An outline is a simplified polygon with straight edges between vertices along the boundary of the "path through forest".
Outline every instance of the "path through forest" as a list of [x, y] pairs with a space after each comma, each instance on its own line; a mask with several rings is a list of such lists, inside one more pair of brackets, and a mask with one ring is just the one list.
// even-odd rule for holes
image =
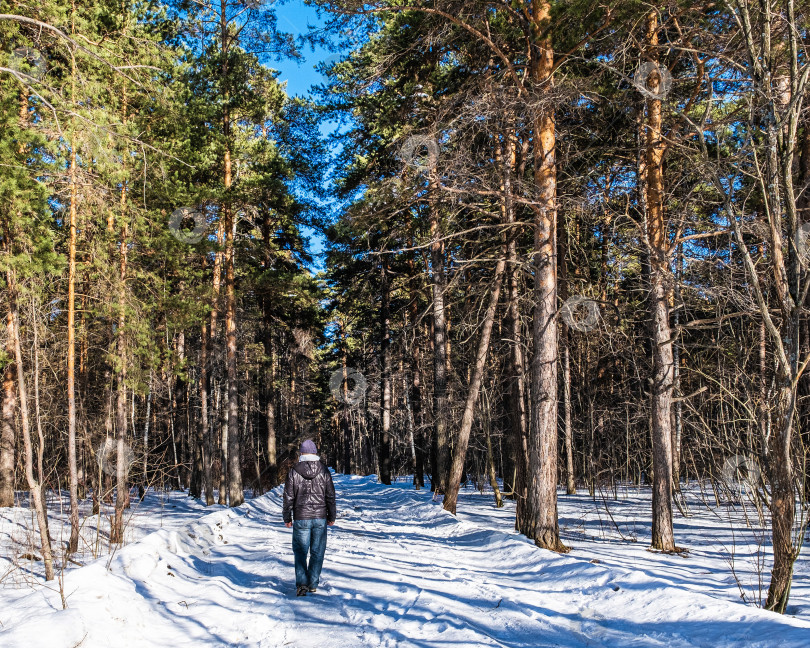
[[520, 536], [486, 528], [474, 522], [458, 520], [430, 501], [428, 493], [378, 485], [372, 478], [335, 475], [339, 516], [330, 534], [320, 592], [300, 599], [294, 596], [290, 531], [282, 524], [280, 488], [235, 509], [213, 512], [177, 531], [163, 529], [125, 547], [111, 559], [102, 559], [66, 574], [67, 611], [61, 609], [58, 592], [40, 589], [1, 608], [0, 645], [10, 648], [61, 647], [236, 646], [268, 648], [278, 646], [333, 648], [369, 646], [433, 647], [652, 646], [681, 647], [806, 646], [810, 623], [669, 585], [643, 571], [620, 571], [573, 556], [560, 556], [536, 548]]

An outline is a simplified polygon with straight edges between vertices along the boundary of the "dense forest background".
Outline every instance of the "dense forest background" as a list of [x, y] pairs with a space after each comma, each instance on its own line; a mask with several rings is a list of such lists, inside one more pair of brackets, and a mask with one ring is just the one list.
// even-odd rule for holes
[[[809, 4], [793, 0], [489, 2], [450, 0], [387, 2], [318, 2], [325, 24], [299, 40], [278, 28], [273, 3], [260, 0], [3, 3], [0, 12], [0, 268], [4, 317], [0, 425], [0, 506], [14, 506], [16, 492], [29, 491], [38, 519], [46, 570], [79, 548], [79, 501], [110, 509], [109, 539], [120, 542], [132, 486], [184, 488], [193, 496], [233, 506], [282, 482], [303, 438], [314, 438], [328, 464], [343, 473], [376, 474], [383, 483], [410, 474], [417, 489], [427, 484], [453, 513], [461, 484], [473, 480], [517, 501], [516, 528], [542, 547], [565, 552], [557, 524], [557, 489], [613, 490], [620, 481], [652, 487], [652, 548], [678, 552], [671, 519], [685, 481], [710, 478], [722, 497], [751, 496], [772, 527], [774, 564], [766, 607], [783, 612], [807, 522], [810, 446], [810, 322], [808, 312], [810, 214]], [[313, 100], [289, 96], [272, 65], [316, 43], [334, 50]], [[69, 491], [73, 533], [64, 551], [49, 540], [45, 492]], [[316, 271], [305, 230], [326, 240], [325, 269]]]

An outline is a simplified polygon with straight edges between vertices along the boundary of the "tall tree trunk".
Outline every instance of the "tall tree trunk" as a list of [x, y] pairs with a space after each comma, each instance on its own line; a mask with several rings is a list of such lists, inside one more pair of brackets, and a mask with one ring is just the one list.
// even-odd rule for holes
[[[529, 458], [526, 506], [516, 520], [518, 530], [533, 540], [537, 546], [555, 551], [568, 551], [560, 540], [557, 509], [557, 427], [558, 423], [557, 364], [556, 221], [557, 217], [555, 148], [556, 144], [555, 117], [552, 107], [543, 106], [533, 121], [533, 150], [534, 180], [538, 194], [534, 212], [534, 304], [533, 332], [534, 353], [531, 364], [531, 411], [529, 431]], [[532, 37], [536, 55], [531, 64], [531, 77], [541, 91], [550, 94], [554, 59], [551, 39], [550, 18], [551, 4], [546, 0], [532, 0]]]
[[[77, 204], [78, 200], [77, 183], [76, 139], [75, 130], [71, 133], [70, 148], [70, 160], [69, 181], [70, 185], [69, 212], [67, 331], [67, 378], [66, 383], [68, 407], [68, 461], [70, 504], [70, 520], [71, 530], [67, 551], [70, 555], [78, 550], [79, 529], [78, 474], [76, 444], [75, 353], [75, 298], [77, 230]], [[75, 52], [71, 51], [71, 99], [75, 99], [75, 89], [76, 69]], [[75, 6], [71, 14], [71, 33], [75, 35]]]
[[381, 428], [379, 456], [380, 466], [380, 481], [384, 484], [391, 484], [390, 442], [392, 386], [391, 381], [390, 317], [390, 288], [387, 267], [387, 259], [384, 257], [381, 263], [381, 306], [380, 310], [381, 340], [380, 350], [381, 360]]
[[218, 496], [218, 504], [223, 505], [227, 505], [227, 499], [226, 482], [228, 466], [228, 410], [226, 400], [222, 398], [222, 384], [219, 380], [217, 384], [216, 405], [215, 413], [218, 419], [220, 435], [220, 466]]
[[[679, 344], [675, 343], [673, 347], [673, 393], [677, 395], [678, 399], [675, 403], [673, 415], [672, 444], [672, 476], [673, 488], [675, 492], [680, 493], [681, 463], [682, 413], [680, 366], [681, 361]], [[675, 330], [678, 330], [680, 322], [680, 312], [677, 307], [680, 303], [680, 286], [682, 262], [683, 258], [681, 245], [679, 245], [676, 257], [676, 271], [674, 292], [676, 301], [675, 306], [674, 322]]]
[[415, 365], [412, 376], [411, 391], [411, 400], [413, 413], [415, 424], [414, 439], [415, 451], [415, 462], [414, 485], [416, 489], [423, 488], [425, 484], [424, 480], [425, 460], [425, 447], [424, 440], [425, 418], [422, 393], [421, 360], [421, 353], [415, 359]]
[[208, 349], [209, 343], [208, 339], [209, 333], [208, 323], [203, 321], [201, 332], [200, 367], [199, 387], [200, 395], [200, 416], [199, 435], [202, 446], [202, 461], [203, 465], [202, 488], [205, 494], [206, 506], [214, 504], [213, 491], [213, 473], [212, 469], [213, 455], [213, 449], [212, 436], [209, 427], [209, 377], [208, 364], [209, 360]]
[[[204, 477], [204, 466], [205, 436], [202, 428], [201, 421], [193, 420], [193, 463], [191, 480], [190, 485], [190, 494], [192, 497], [201, 498], [205, 484]], [[189, 429], [188, 424], [188, 420], [191, 416], [192, 411], [190, 394], [192, 387], [192, 383], [188, 382], [187, 387], [186, 409], [187, 413], [187, 429]], [[192, 436], [189, 431], [189, 436]]]
[[[410, 448], [413, 473], [413, 483], [417, 490], [420, 488], [417, 476], [417, 468], [418, 460], [416, 451], [415, 430], [415, 419], [412, 400], [412, 388], [408, 380], [408, 373], [405, 368], [404, 363], [404, 358], [400, 356], [399, 368], [401, 379], [401, 385], [405, 408], [405, 423], [408, 435], [408, 439]], [[407, 320], [403, 326], [407, 327]]]
[[[801, 376], [798, 387], [797, 404], [799, 410], [798, 425], [797, 429], [801, 436], [801, 446], [804, 450], [804, 455], [799, 463], [803, 462], [805, 466], [802, 488], [803, 500], [806, 503], [810, 502], [810, 372], [806, 371]], [[803, 120], [803, 131], [800, 147], [798, 186], [800, 187], [796, 202], [796, 220], [800, 228], [810, 221], [810, 119], [806, 116]], [[801, 357], [807, 357], [810, 353], [810, 318], [805, 314], [801, 317], [803, 330], [802, 339]], [[806, 314], [810, 309], [810, 290], [804, 299], [804, 308]], [[761, 322], [762, 345], [764, 345], [765, 327]], [[764, 386], [764, 371], [762, 377]], [[765, 393], [763, 388], [760, 393]]]
[[[3, 379], [2, 421], [0, 421], [0, 507], [14, 507], [15, 473], [15, 451], [16, 447], [15, 420], [17, 404], [17, 393], [14, 383], [15, 376], [14, 357], [14, 341], [12, 335], [8, 334], [6, 345], [7, 363], [4, 370]], [[7, 330], [10, 334], [14, 324], [13, 315], [10, 305], [7, 314]]]
[[493, 490], [497, 509], [503, 507], [503, 498], [497, 480], [494, 458], [493, 448], [489, 426], [487, 425], [485, 432], [487, 455], [487, 469], [490, 484]]
[[[7, 289], [10, 313], [8, 334], [12, 341], [16, 371], [17, 384], [19, 393], [20, 413], [25, 458], [25, 474], [36, 516], [38, 525], [43, 562], [47, 582], [54, 579], [53, 557], [48, 529], [46, 505], [44, 499], [41, 484], [34, 475], [34, 452], [31, 437], [30, 421], [20, 336], [16, 289], [16, 280], [13, 269], [8, 269], [7, 274]], [[4, 237], [9, 241], [9, 234], [7, 230]], [[40, 463], [42, 450], [40, 446]], [[40, 466], [40, 480], [42, 470]]]
[[563, 387], [564, 409], [564, 439], [566, 459], [566, 492], [570, 495], [576, 494], [576, 486], [574, 469], [573, 450], [573, 434], [571, 416], [571, 385], [570, 352], [567, 335], [566, 336], [563, 348]]
[[[266, 432], [265, 447], [267, 455], [267, 466], [271, 487], [276, 486], [278, 478], [276, 426], [275, 391], [275, 371], [275, 346], [271, 324], [272, 318], [272, 306], [269, 294], [265, 294], [262, 299], [264, 320], [263, 324], [264, 332], [263, 340], [265, 360], [264, 381], [265, 385], [265, 412]], [[262, 225], [262, 230], [265, 272], [269, 272], [272, 267], [273, 259], [273, 251], [271, 239], [272, 228], [271, 213], [267, 209]]]
[[447, 392], [447, 331], [445, 305], [445, 288], [446, 290], [444, 244], [441, 240], [441, 230], [435, 196], [430, 199], [430, 228], [432, 239], [430, 250], [432, 281], [432, 298], [433, 359], [434, 377], [433, 383], [434, 453], [434, 462], [431, 489], [441, 493], [445, 491], [449, 454], [449, 442], [447, 426], [448, 403]]
[[510, 445], [514, 468], [512, 479], [511, 490], [516, 501], [516, 517], [523, 517], [527, 501], [528, 451], [528, 421], [526, 409], [526, 392], [525, 365], [519, 305], [519, 268], [514, 237], [510, 237], [507, 247], [507, 260], [508, 302], [507, 307], [508, 327], [510, 339], [509, 356], [509, 382], [507, 390], [507, 398], [510, 426]]
[[[651, 392], [651, 429], [653, 456], [652, 547], [664, 551], [675, 551], [675, 544], [672, 517], [672, 429], [671, 410], [674, 375], [672, 336], [669, 320], [669, 307], [671, 276], [668, 251], [669, 242], [663, 207], [664, 180], [663, 175], [663, 161], [665, 146], [662, 134], [662, 119], [661, 100], [647, 96], [646, 101], [646, 116], [644, 138], [646, 162], [642, 181], [646, 196], [646, 235], [649, 254], [649, 291], [648, 298], [651, 327], [651, 345], [653, 365]], [[658, 13], [652, 10], [647, 16], [645, 35], [650, 61], [658, 62]], [[663, 80], [658, 72], [653, 71], [646, 87], [656, 96], [662, 87]]]
[[[795, 154], [797, 147], [800, 103], [793, 106], [794, 93], [799, 97], [806, 93], [799, 84], [800, 71], [792, 53], [790, 63], [778, 70], [774, 64], [788, 48], [794, 54], [802, 50], [797, 37], [797, 20], [793, 1], [785, 4], [787, 16], [789, 48], [784, 40], [772, 39], [774, 35], [771, 8], [767, 8], [762, 33], [762, 50], [758, 53], [749, 51], [749, 57], [759, 56], [775, 67], [771, 70], [766, 70], [760, 79], [768, 93], [767, 114], [764, 121], [767, 125], [767, 177], [763, 178], [768, 210], [774, 284], [781, 308], [780, 338], [782, 346], [776, 374], [776, 425], [771, 432], [767, 464], [771, 490], [770, 506], [774, 560], [765, 608], [784, 613], [789, 599], [794, 567], [800, 545], [793, 545], [793, 530], [796, 514], [795, 475], [791, 450], [797, 402], [797, 386], [800, 379], [800, 324], [802, 316], [802, 280], [807, 281], [806, 271], [802, 269], [797, 241], [800, 228], [795, 187]], [[787, 232], [787, 260], [783, 257], [781, 233], [783, 226]]]
[[[237, 340], [236, 329], [235, 276], [234, 277], [235, 254], [234, 237], [236, 224], [234, 215], [229, 208], [225, 257], [226, 255], [226, 305], [225, 322], [226, 344], [226, 358], [228, 401], [227, 405], [228, 415], [228, 488], [229, 506], [234, 507], [240, 506], [244, 500], [240, 461], [241, 457], [238, 410]], [[228, 162], [230, 168], [228, 153]]]
[[[244, 501], [240, 462], [241, 458], [239, 430], [236, 318], [235, 275], [235, 232], [237, 220], [230, 203], [230, 199], [227, 195], [222, 208], [225, 221], [225, 325], [228, 427], [227, 432], [227, 449], [228, 459], [227, 482], [229, 503], [231, 507], [240, 506]], [[227, 194], [232, 184], [231, 135], [231, 118], [229, 106], [230, 97], [228, 59], [231, 38], [228, 32], [227, 0], [220, 0], [220, 21], [222, 60], [223, 113], [224, 163], [224, 187]]]
[[123, 521], [123, 512], [129, 501], [129, 491], [127, 481], [128, 464], [127, 466], [128, 454], [125, 450], [127, 426], [126, 371], [127, 362], [125, 333], [126, 315], [126, 281], [128, 238], [128, 225], [126, 219], [126, 184], [121, 189], [121, 239], [120, 243], [118, 301], [117, 344], [118, 363], [117, 380], [116, 427], [117, 447], [115, 515], [110, 539], [111, 543], [123, 543], [124, 526]]
[[179, 370], [174, 379], [173, 391], [175, 403], [173, 410], [174, 428], [180, 450], [180, 459], [178, 463], [178, 479], [184, 489], [189, 484], [187, 456], [187, 431], [186, 420], [187, 408], [185, 369], [185, 333], [181, 329], [177, 334], [175, 342]]
[[[352, 410], [343, 406], [339, 411], [340, 422], [344, 444], [344, 456], [345, 472], [351, 473], [355, 470], [362, 473], [362, 469], [359, 467], [358, 458], [360, 457], [359, 448], [355, 446], [354, 439], [354, 428], [350, 419]], [[346, 335], [341, 321], [340, 339], [344, 342], [340, 345], [341, 356], [342, 378], [341, 387], [343, 394], [343, 403], [347, 402], [348, 387], [347, 383], [348, 377], [348, 370], [346, 349], [345, 342]]]
[[[561, 330], [560, 339], [563, 357], [562, 370], [563, 390], [563, 413], [564, 443], [566, 463], [566, 491], [568, 495], [576, 494], [573, 455], [573, 434], [571, 416], [571, 380], [570, 357], [570, 333], [568, 325], [563, 321], [560, 326]], [[569, 296], [568, 274], [567, 270], [568, 248], [568, 230], [565, 222], [559, 222], [558, 226], [559, 238], [558, 252], [559, 284], [560, 302], [565, 303]]]
[[[211, 360], [216, 336], [223, 253], [225, 219], [220, 217], [217, 234], [217, 250], [214, 257], [214, 265], [212, 283], [211, 312], [208, 327], [204, 323], [202, 333], [200, 379], [201, 407], [201, 424], [205, 447], [204, 470], [205, 480], [206, 506], [214, 505], [214, 494], [213, 465], [215, 454], [215, 427], [211, 424], [210, 407]], [[218, 417], [218, 408], [214, 408], [216, 413]]]
[[276, 361], [275, 354], [275, 346], [272, 335], [272, 330], [269, 325], [267, 318], [265, 324], [265, 353], [267, 357], [265, 393], [266, 401], [265, 405], [266, 437], [267, 468], [270, 476], [271, 486], [275, 486], [278, 482], [277, 449], [276, 426], [275, 387], [275, 365]]
[[[510, 427], [509, 444], [513, 473], [508, 477], [513, 481], [510, 485], [511, 495], [516, 501], [516, 516], [523, 516], [526, 503], [528, 464], [528, 434], [523, 344], [519, 303], [519, 267], [516, 244], [517, 230], [509, 228], [507, 234], [506, 255], [507, 259], [506, 274], [507, 288], [506, 323], [509, 339], [508, 377], [506, 395], [506, 401]], [[515, 223], [512, 176], [516, 163], [516, 145], [512, 125], [513, 118], [510, 113], [508, 126], [503, 135], [503, 147], [501, 197], [502, 222], [510, 226]], [[503, 480], [506, 486], [506, 475]]]
[[769, 465], [769, 478], [771, 486], [771, 503], [772, 533], [774, 560], [765, 608], [784, 613], [789, 597], [794, 565], [797, 555], [793, 543], [792, 535], [795, 516], [795, 500], [793, 468], [790, 448], [796, 402], [795, 398], [796, 394], [790, 376], [780, 371], [778, 393], [778, 411], [780, 415], [770, 438]]
[[456, 513], [458, 495], [462, 479], [475, 408], [478, 400], [489, 348], [492, 328], [501, 289], [503, 271], [505, 266], [505, 259], [501, 258], [497, 263], [493, 286], [483, 324], [477, 351], [473, 373], [469, 384], [468, 391], [459, 431], [457, 437], [447, 486], [443, 503], [443, 508], [452, 513]]
[[[424, 464], [425, 458], [424, 445], [422, 393], [422, 376], [421, 372], [422, 360], [421, 350], [418, 341], [414, 341], [410, 354], [413, 358], [410, 368], [410, 386], [403, 386], [409, 398], [410, 424], [412, 426], [414, 471], [413, 484], [417, 490], [424, 487]], [[405, 327], [418, 327], [418, 298], [414, 294], [409, 305]], [[414, 257], [410, 256], [406, 262], [410, 276], [415, 277], [417, 273]], [[414, 240], [412, 236], [411, 241], [412, 247]]]
[[152, 386], [153, 374], [150, 368], [147, 398], [147, 405], [144, 426], [143, 440], [144, 446], [143, 475], [143, 487], [145, 490], [148, 486], [148, 476], [147, 472], [148, 468], [148, 457], [149, 449], [148, 444], [149, 438], [150, 418], [152, 406]]

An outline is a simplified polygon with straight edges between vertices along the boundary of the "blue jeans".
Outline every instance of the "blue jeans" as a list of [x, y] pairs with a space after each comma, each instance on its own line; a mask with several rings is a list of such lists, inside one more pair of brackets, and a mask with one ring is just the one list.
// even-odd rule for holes
[[[318, 585], [326, 548], [327, 530], [327, 519], [322, 519], [312, 519], [294, 520], [293, 525], [293, 538], [292, 543], [295, 561], [296, 587], [305, 586], [315, 589]], [[307, 567], [307, 556], [309, 552], [309, 563]]]

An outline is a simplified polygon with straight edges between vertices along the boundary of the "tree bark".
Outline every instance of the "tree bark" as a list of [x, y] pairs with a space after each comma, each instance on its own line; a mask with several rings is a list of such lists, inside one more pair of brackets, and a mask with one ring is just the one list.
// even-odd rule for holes
[[[648, 299], [651, 327], [651, 347], [653, 358], [653, 372], [651, 390], [651, 427], [653, 458], [652, 547], [664, 551], [676, 551], [672, 518], [672, 430], [671, 409], [674, 374], [672, 335], [669, 320], [669, 306], [671, 275], [668, 251], [669, 241], [664, 217], [663, 200], [663, 160], [665, 149], [662, 133], [661, 100], [647, 96], [644, 141], [646, 162], [641, 180], [646, 194], [646, 234], [649, 257]], [[658, 13], [654, 10], [647, 15], [645, 37], [649, 49], [648, 56], [657, 63], [658, 28]], [[657, 72], [653, 72], [647, 86], [651, 93], [657, 94], [663, 81]]]
[[[229, 503], [231, 507], [240, 506], [244, 501], [240, 462], [241, 458], [238, 413], [238, 390], [235, 281], [235, 248], [234, 239], [237, 220], [230, 203], [230, 198], [226, 196], [222, 209], [225, 221], [225, 328], [226, 350], [227, 400], [227, 449], [228, 459], [227, 482]], [[232, 185], [231, 132], [231, 118], [229, 106], [230, 92], [228, 81], [228, 53], [230, 46], [230, 38], [228, 33], [227, 0], [220, 0], [220, 17], [221, 47], [223, 56], [222, 69], [223, 104], [223, 136], [225, 145], [223, 165], [224, 169], [224, 187], [227, 195]]]
[[116, 426], [117, 448], [115, 516], [110, 539], [111, 543], [123, 543], [124, 530], [123, 513], [129, 502], [129, 491], [127, 482], [128, 464], [127, 466], [128, 455], [125, 451], [127, 427], [126, 370], [127, 363], [125, 330], [126, 318], [126, 281], [128, 238], [128, 225], [126, 221], [126, 190], [123, 186], [121, 197], [122, 214], [119, 267], [117, 342], [118, 365], [117, 378]]
[[275, 361], [275, 347], [269, 323], [266, 319], [265, 342], [265, 353], [267, 357], [265, 395], [266, 401], [265, 406], [266, 436], [267, 468], [270, 474], [271, 486], [275, 486], [278, 482], [276, 423], [275, 390]]
[[790, 449], [796, 401], [796, 392], [789, 375], [781, 374], [778, 395], [778, 410], [780, 415], [770, 440], [769, 461], [769, 475], [771, 487], [771, 505], [772, 533], [774, 560], [765, 608], [784, 614], [788, 601], [794, 565], [797, 555], [793, 543], [792, 535], [795, 512], [794, 476]]
[[[228, 432], [227, 436], [228, 456], [228, 490], [229, 506], [234, 507], [240, 506], [244, 501], [244, 497], [240, 464], [241, 456], [238, 411], [237, 337], [236, 328], [235, 279], [234, 275], [235, 255], [234, 237], [236, 224], [234, 215], [229, 208], [226, 230], [226, 313], [225, 317], [227, 381], [228, 399], [227, 407], [228, 413]], [[226, 168], [230, 168], [228, 151], [226, 154], [229, 163]]]
[[220, 435], [220, 466], [218, 496], [218, 504], [223, 505], [227, 505], [227, 494], [226, 485], [228, 466], [228, 415], [227, 398], [222, 398], [222, 384], [219, 380], [217, 386], [216, 409], [216, 414], [218, 420]]
[[486, 445], [487, 451], [487, 468], [490, 484], [493, 489], [496, 506], [497, 509], [503, 507], [503, 498], [497, 480], [491, 436], [489, 426], [487, 426], [485, 430]]
[[143, 441], [144, 445], [143, 478], [143, 487], [145, 491], [148, 486], [148, 459], [149, 449], [148, 445], [149, 437], [150, 420], [152, 405], [152, 386], [153, 374], [150, 368], [147, 398], [147, 404], [144, 425]]
[[563, 387], [564, 409], [564, 439], [566, 458], [566, 491], [568, 495], [576, 494], [576, 486], [574, 469], [573, 450], [573, 434], [571, 416], [571, 381], [570, 358], [570, 350], [566, 336], [563, 349]]
[[[202, 434], [204, 438], [205, 450], [204, 465], [206, 505], [210, 506], [214, 504], [214, 494], [213, 463], [215, 455], [215, 426], [211, 424], [210, 407], [211, 362], [216, 336], [223, 253], [225, 219], [220, 218], [217, 233], [217, 248], [214, 258], [214, 265], [212, 283], [211, 311], [208, 327], [204, 323], [202, 333], [200, 378]], [[218, 406], [215, 410], [218, 417]]]
[[449, 443], [447, 427], [448, 402], [447, 395], [447, 330], [444, 298], [446, 286], [445, 271], [445, 256], [435, 198], [430, 199], [430, 228], [432, 239], [430, 251], [432, 278], [433, 359], [434, 377], [433, 383], [434, 445], [435, 466], [432, 471], [431, 489], [442, 494], [445, 490], [449, 455]]
[[[566, 492], [570, 495], [576, 494], [573, 454], [573, 435], [571, 415], [571, 382], [570, 353], [570, 332], [568, 326], [565, 322], [561, 322], [560, 343], [562, 347], [563, 360], [562, 367], [563, 393], [563, 415], [564, 443], [566, 463]], [[569, 296], [567, 264], [568, 254], [568, 231], [565, 223], [561, 221], [558, 225], [559, 236], [558, 257], [560, 261], [558, 265], [559, 270], [560, 302], [565, 303]]]
[[[263, 324], [264, 330], [263, 340], [265, 359], [264, 381], [265, 385], [265, 409], [266, 435], [265, 444], [267, 456], [267, 470], [270, 476], [271, 487], [276, 486], [278, 479], [276, 428], [275, 387], [276, 378], [275, 373], [275, 347], [271, 325], [272, 317], [270, 296], [266, 293], [262, 299], [264, 320]], [[262, 225], [262, 231], [264, 255], [264, 266], [265, 272], [269, 272], [273, 262], [273, 254], [271, 242], [271, 214], [267, 209]]]
[[[531, 364], [531, 410], [528, 445], [529, 455], [526, 507], [515, 520], [519, 531], [534, 541], [537, 546], [555, 551], [568, 551], [560, 540], [557, 509], [557, 436], [558, 414], [557, 379], [557, 359], [556, 225], [557, 214], [555, 149], [556, 143], [554, 110], [544, 105], [533, 121], [533, 150], [534, 180], [538, 194], [537, 204], [533, 205], [534, 217], [534, 304], [533, 333], [534, 353]], [[536, 56], [532, 61], [530, 72], [533, 80], [541, 91], [550, 94], [554, 59], [549, 25], [551, 5], [547, 0], [532, 0], [532, 38]]]
[[[53, 557], [48, 528], [46, 505], [43, 495], [41, 484], [34, 475], [34, 452], [31, 437], [30, 419], [20, 337], [19, 322], [16, 294], [16, 281], [13, 272], [10, 268], [7, 272], [7, 287], [10, 312], [8, 335], [12, 338], [13, 344], [17, 383], [19, 393], [20, 415], [25, 458], [25, 473], [38, 525], [42, 555], [45, 570], [46, 582], [54, 579]], [[40, 465], [41, 461], [42, 446], [40, 446]], [[6, 231], [6, 240], [10, 240]], [[40, 466], [40, 479], [42, 471]]]
[[[424, 469], [423, 424], [421, 362], [421, 354], [419, 346], [417, 342], [412, 350], [413, 360], [410, 373], [411, 377], [409, 389], [409, 406], [411, 419], [410, 424], [412, 429], [413, 439], [414, 470], [413, 485], [417, 490], [424, 487]], [[411, 321], [415, 323], [414, 311], [416, 307], [415, 299], [412, 304]], [[408, 389], [407, 385], [404, 389]]]
[[6, 350], [7, 358], [3, 376], [3, 387], [2, 420], [0, 424], [0, 507], [13, 507], [15, 503], [14, 497], [15, 485], [15, 453], [16, 447], [15, 416], [17, 405], [17, 394], [14, 383], [15, 374], [14, 359], [14, 341], [11, 333], [14, 323], [12, 311], [10, 305], [7, 314], [7, 332]]
[[[523, 516], [527, 500], [528, 448], [525, 373], [520, 311], [519, 267], [516, 244], [517, 230], [509, 229], [507, 233], [506, 255], [507, 259], [506, 274], [507, 287], [506, 326], [509, 337], [509, 351], [506, 399], [510, 427], [509, 448], [513, 470], [512, 474], [511, 495], [516, 501], [516, 516]], [[502, 221], [508, 225], [515, 224], [512, 177], [516, 164], [516, 144], [512, 130], [512, 118], [510, 114], [508, 126], [503, 135], [501, 201]]]
[[480, 389], [490, 344], [491, 333], [501, 289], [503, 271], [505, 266], [505, 259], [501, 258], [497, 263], [492, 291], [483, 324], [477, 351], [474, 369], [470, 383], [460, 426], [455, 445], [449, 478], [443, 502], [443, 508], [452, 513], [456, 513], [458, 495], [462, 479], [475, 408], [480, 394]]
[[391, 372], [390, 325], [390, 288], [387, 267], [387, 261], [385, 257], [381, 263], [381, 305], [380, 310], [381, 342], [380, 346], [381, 364], [381, 430], [379, 451], [380, 473], [380, 481], [384, 484], [391, 484], [390, 440], [391, 418], [391, 399], [392, 395]]
[[[72, 554], [78, 550], [79, 529], [78, 478], [76, 443], [75, 354], [75, 297], [77, 230], [77, 166], [74, 131], [70, 144], [70, 194], [69, 217], [67, 333], [67, 378], [66, 382], [68, 406], [68, 461], [70, 504], [70, 521], [71, 529], [67, 553]], [[71, 97], [75, 97], [75, 86], [76, 68], [75, 57], [72, 56], [71, 79], [72, 90]]]

